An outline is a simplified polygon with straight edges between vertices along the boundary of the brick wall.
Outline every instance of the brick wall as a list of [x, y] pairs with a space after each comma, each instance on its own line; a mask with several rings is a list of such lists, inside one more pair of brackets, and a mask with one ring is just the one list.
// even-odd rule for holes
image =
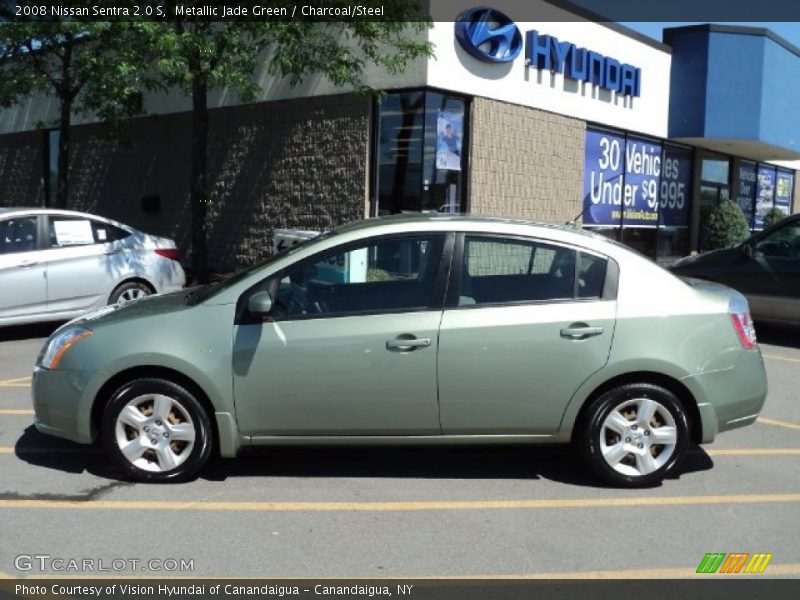
[[44, 197], [44, 134], [40, 131], [5, 135], [0, 142], [0, 206], [38, 206], [42, 204]]
[[[271, 251], [273, 230], [277, 228], [323, 229], [366, 216], [370, 100], [353, 94], [227, 107], [210, 111], [208, 174], [210, 201], [208, 212], [209, 254], [212, 270], [230, 271], [266, 258]], [[150, 233], [172, 237], [184, 251], [189, 248], [190, 232], [189, 182], [191, 117], [190, 113], [139, 118], [122, 134], [101, 125], [76, 126], [72, 131], [69, 208], [110, 217]], [[34, 170], [40, 178], [42, 159], [32, 145], [8, 143], [13, 136], [0, 137], [0, 190], [11, 190], [6, 182], [15, 180], [5, 172], [35, 162]], [[25, 173], [17, 185], [26, 201], [14, 204], [42, 204], [35, 198], [34, 178]], [[146, 196], [160, 197], [159, 213], [143, 212], [141, 199]], [[21, 138], [41, 140], [41, 131]]]
[[472, 103], [471, 121], [470, 188], [469, 209], [471, 213], [531, 219], [539, 221], [561, 223], [576, 217], [582, 209], [582, 187], [584, 167], [585, 122], [539, 110], [476, 97]]

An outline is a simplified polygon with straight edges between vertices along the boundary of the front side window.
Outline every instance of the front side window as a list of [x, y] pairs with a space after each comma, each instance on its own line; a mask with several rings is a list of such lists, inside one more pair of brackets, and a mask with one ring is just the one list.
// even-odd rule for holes
[[800, 223], [795, 222], [793, 223], [788, 223], [768, 235], [756, 244], [756, 251], [761, 253], [766, 256], [777, 257], [796, 258], [800, 258]]
[[37, 217], [23, 217], [7, 219], [0, 221], [0, 254], [7, 254], [34, 251], [38, 248]]
[[459, 305], [509, 303], [573, 298], [575, 294], [575, 280], [576, 250], [535, 241], [503, 239], [467, 236], [465, 240], [460, 292]]
[[286, 270], [269, 286], [274, 299], [273, 316], [278, 319], [288, 319], [309, 316], [321, 316], [421, 310], [432, 306], [444, 237], [439, 235], [428, 235], [381, 239], [339, 252], [327, 253], [321, 258], [308, 260]]

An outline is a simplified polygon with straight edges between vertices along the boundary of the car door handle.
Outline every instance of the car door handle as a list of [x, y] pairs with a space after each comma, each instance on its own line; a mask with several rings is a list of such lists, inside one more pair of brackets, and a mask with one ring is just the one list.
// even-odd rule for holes
[[560, 330], [560, 334], [562, 338], [573, 340], [582, 340], [594, 336], [601, 335], [605, 330], [601, 327], [584, 325], [582, 324], [576, 324]]
[[419, 338], [399, 337], [397, 338], [385, 341], [387, 350], [394, 350], [404, 352], [412, 351], [418, 348], [423, 348], [431, 346], [431, 338]]
[[121, 252], [121, 249], [119, 248], [115, 248], [115, 249], [104, 250], [104, 255], [113, 255], [117, 254]]
[[37, 265], [40, 263], [37, 261], [22, 261], [18, 266], [22, 268], [29, 268]]

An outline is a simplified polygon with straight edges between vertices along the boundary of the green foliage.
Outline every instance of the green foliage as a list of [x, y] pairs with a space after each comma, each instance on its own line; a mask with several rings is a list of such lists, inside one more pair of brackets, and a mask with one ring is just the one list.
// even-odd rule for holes
[[115, 121], [139, 113], [139, 104], [130, 100], [142, 89], [144, 68], [147, 63], [146, 48], [137, 36], [131, 23], [118, 22], [41, 21], [16, 21], [3, 24], [1, 45], [7, 48], [6, 69], [18, 95], [40, 91], [54, 96], [69, 107], [70, 115], [96, 116], [105, 121]]
[[764, 227], [766, 228], [771, 226], [783, 219], [788, 215], [780, 209], [776, 207], [772, 207], [765, 213], [764, 220]]
[[717, 207], [709, 214], [705, 224], [705, 228], [709, 249], [716, 249], [730, 247], [746, 239], [750, 235], [747, 220], [739, 205], [730, 199], [723, 199]]

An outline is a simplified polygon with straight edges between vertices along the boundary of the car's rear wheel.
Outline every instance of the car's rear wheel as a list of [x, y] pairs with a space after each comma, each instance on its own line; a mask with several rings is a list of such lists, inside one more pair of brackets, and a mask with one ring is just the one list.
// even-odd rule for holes
[[622, 385], [603, 393], [590, 404], [577, 439], [582, 456], [591, 470], [605, 482], [622, 487], [641, 487], [655, 485], [669, 473], [675, 470], [685, 456], [689, 440], [689, 425], [686, 412], [680, 400], [669, 390], [653, 384], [642, 383]]
[[109, 304], [118, 304], [123, 305], [152, 294], [153, 290], [145, 283], [136, 281], [130, 281], [119, 285], [112, 293], [109, 299]]
[[151, 378], [142, 378], [125, 384], [114, 393], [105, 408], [102, 416], [101, 433], [105, 449], [130, 479], [149, 482], [184, 481], [195, 476], [207, 461], [212, 449], [212, 428], [207, 412], [197, 399], [186, 389], [170, 381]]

